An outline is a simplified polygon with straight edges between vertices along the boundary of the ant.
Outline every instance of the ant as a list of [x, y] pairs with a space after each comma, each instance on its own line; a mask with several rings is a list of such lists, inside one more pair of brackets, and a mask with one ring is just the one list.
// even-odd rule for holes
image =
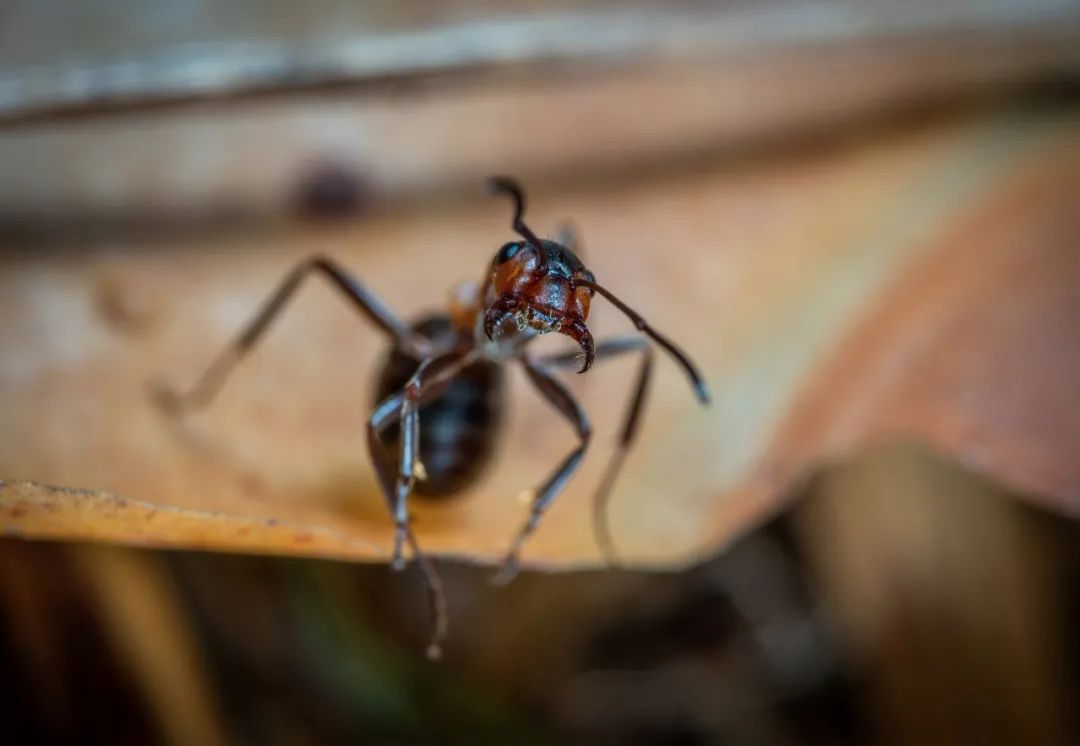
[[[494, 580], [503, 585], [516, 575], [522, 547], [582, 461], [591, 437], [591, 425], [582, 408], [552, 371], [579, 365], [578, 374], [588, 371], [595, 361], [639, 352], [640, 366], [616, 448], [594, 498], [593, 526], [597, 542], [609, 562], [617, 561], [606, 514], [609, 494], [639, 427], [653, 365], [652, 339], [683, 368], [700, 403], [709, 403], [707, 384], [687, 355], [599, 282], [572, 250], [573, 235], [564, 231], [557, 240], [542, 240], [524, 223], [525, 199], [521, 186], [508, 177], [491, 178], [491, 191], [508, 195], [514, 203], [512, 227], [523, 239], [504, 244], [495, 255], [479, 285], [469, 283], [453, 295], [448, 312], [428, 315], [407, 326], [361, 283], [332, 260], [321, 256], [309, 257], [290, 272], [232, 344], [219, 355], [187, 394], [159, 390], [157, 402], [174, 415], [208, 406], [238, 362], [249, 352], [308, 274], [321, 273], [351, 301], [357, 310], [393, 341], [378, 383], [376, 405], [367, 422], [367, 443], [379, 483], [395, 523], [392, 568], [403, 569], [406, 542], [424, 575], [432, 620], [428, 657], [439, 658], [448, 625], [441, 579], [415, 537], [406, 505], [411, 492], [429, 496], [454, 495], [476, 480], [489, 459], [500, 428], [504, 363], [518, 361], [537, 390], [575, 429], [579, 442], [543, 483], [533, 490], [530, 514], [517, 533]], [[596, 342], [586, 324], [591, 302], [597, 294], [613, 304], [644, 334]], [[533, 357], [526, 350], [529, 342], [550, 331], [567, 335], [581, 350]]]

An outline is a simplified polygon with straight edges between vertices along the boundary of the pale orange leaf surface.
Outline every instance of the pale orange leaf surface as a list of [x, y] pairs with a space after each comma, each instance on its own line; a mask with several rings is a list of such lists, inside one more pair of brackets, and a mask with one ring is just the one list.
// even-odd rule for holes
[[[600, 278], [694, 355], [713, 389], [713, 404], [700, 409], [675, 366], [661, 360], [640, 439], [613, 496], [612, 525], [621, 555], [634, 566], [668, 566], [693, 561], [774, 512], [802, 477], [872, 440], [920, 439], [1065, 512], [1080, 506], [1080, 342], [1080, 230], [1076, 207], [1080, 154], [1074, 112], [1036, 115], [995, 115], [771, 159], [765, 163], [575, 192], [539, 191], [531, 197], [530, 222], [544, 234], [569, 217], [584, 235], [590, 266]], [[379, 560], [387, 558], [393, 532], [366, 456], [363, 430], [384, 341], [320, 280], [311, 282], [206, 413], [174, 422], [152, 407], [146, 393], [152, 379], [189, 386], [293, 263], [315, 251], [336, 256], [403, 316], [441, 305], [453, 281], [478, 277], [494, 250], [509, 237], [507, 204], [494, 200], [374, 219], [337, 232], [288, 229], [211, 245], [193, 240], [9, 255], [1, 264], [0, 476], [0, 528], [9, 535]], [[486, 477], [465, 495], [438, 503], [412, 500], [419, 540], [432, 552], [486, 561], [499, 558], [527, 510], [520, 493], [538, 483], [574, 443], [570, 429], [515, 374], [502, 446]], [[558, 568], [598, 561], [590, 527], [590, 499], [611, 444], [634, 371], [630, 361], [599, 364], [584, 377], [566, 376], [597, 426], [591, 454], [525, 550], [525, 563]], [[599, 338], [629, 328], [611, 307], [596, 303], [592, 324]], [[51, 489], [16, 480], [91, 488], [102, 492]]]

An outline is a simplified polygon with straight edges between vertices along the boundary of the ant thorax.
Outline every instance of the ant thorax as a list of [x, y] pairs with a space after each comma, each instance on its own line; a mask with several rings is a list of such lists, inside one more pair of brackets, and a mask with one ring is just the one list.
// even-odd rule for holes
[[483, 300], [480, 286], [475, 281], [459, 281], [451, 290], [448, 297], [448, 314], [455, 328], [467, 333], [475, 326], [477, 317], [481, 315]]

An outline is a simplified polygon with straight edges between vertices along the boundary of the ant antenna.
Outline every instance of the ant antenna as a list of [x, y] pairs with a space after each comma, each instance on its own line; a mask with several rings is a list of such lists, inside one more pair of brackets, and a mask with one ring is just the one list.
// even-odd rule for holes
[[513, 229], [525, 238], [543, 256], [542, 242], [536, 235], [525, 223], [523, 219], [525, 208], [525, 199], [523, 191], [519, 183], [512, 178], [503, 176], [496, 176], [489, 179], [489, 187], [493, 193], [501, 193], [509, 195], [514, 203], [514, 214], [512, 222]]
[[603, 296], [614, 305], [632, 321], [637, 329], [647, 335], [669, 353], [684, 370], [690, 381], [698, 400], [703, 404], [708, 404], [710, 398], [708, 388], [704, 379], [686, 354], [671, 341], [651, 327], [641, 316], [628, 306], [610, 291], [595, 282], [578, 279], [577, 284], [591, 289]]

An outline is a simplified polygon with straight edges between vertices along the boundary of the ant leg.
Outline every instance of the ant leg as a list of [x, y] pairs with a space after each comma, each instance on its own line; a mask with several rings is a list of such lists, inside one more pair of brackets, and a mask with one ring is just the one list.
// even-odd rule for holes
[[[439, 389], [471, 362], [475, 357], [454, 352], [438, 357], [428, 357], [420, 363], [403, 388], [378, 404], [368, 421], [367, 430], [369, 450], [379, 481], [395, 521], [395, 537], [392, 564], [396, 570], [404, 567], [402, 550], [408, 527], [407, 498], [413, 489], [419, 443], [419, 406], [421, 399], [438, 393]], [[381, 436], [396, 416], [400, 425], [400, 457], [396, 476], [391, 474], [390, 458]]]
[[415, 559], [424, 577], [430, 611], [432, 620], [429, 642], [426, 653], [429, 660], [439, 660], [442, 655], [442, 643], [448, 634], [448, 615], [445, 592], [441, 579], [427, 555], [421, 549], [410, 527], [407, 533], [407, 537]]
[[[403, 543], [407, 542], [424, 575], [432, 617], [432, 632], [428, 652], [430, 658], [435, 659], [441, 656], [441, 643], [447, 633], [447, 617], [445, 597], [441, 580], [433, 565], [421, 549], [410, 524], [407, 509], [407, 498], [413, 487], [416, 454], [419, 446], [419, 404], [425, 396], [437, 394], [440, 386], [444, 384], [471, 361], [470, 356], [450, 355], [426, 358], [418, 367], [403, 389], [393, 394], [378, 405], [368, 421], [367, 432], [370, 455], [382, 491], [395, 521], [395, 535], [392, 565], [395, 569], [403, 568]], [[389, 456], [381, 438], [381, 433], [396, 417], [400, 418], [402, 435], [400, 468], [396, 478], [392, 475]]]
[[397, 523], [394, 485], [395, 481], [390, 471], [389, 460], [378, 432], [399, 412], [404, 398], [402, 391], [381, 402], [368, 421], [368, 440], [371, 459], [389, 510], [395, 517], [396, 530], [393, 566], [398, 570], [402, 567], [399, 537], [403, 537], [411, 549], [414, 559], [423, 573], [432, 621], [431, 631], [427, 654], [429, 658], [434, 660], [441, 657], [441, 643], [446, 637], [448, 625], [445, 595], [441, 579], [430, 560], [421, 548], [406, 515], [403, 523]]
[[[647, 340], [640, 337], [627, 337], [599, 342], [596, 349], [596, 360], [609, 359], [629, 352], [640, 351], [642, 355], [640, 368], [626, 412], [616, 449], [609, 461], [593, 499], [593, 528], [596, 542], [609, 565], [618, 565], [619, 561], [612, 537], [608, 514], [608, 507], [613, 486], [638, 431], [651, 377], [654, 353]], [[579, 353], [569, 352], [542, 358], [543, 362], [560, 367], [576, 367]]]
[[352, 301], [357, 309], [405, 350], [420, 355], [426, 348], [426, 341], [414, 334], [369, 290], [331, 259], [320, 256], [313, 256], [298, 264], [285, 278], [235, 340], [218, 355], [192, 389], [187, 394], [179, 394], [169, 389], [161, 389], [155, 392], [157, 403], [169, 412], [176, 414], [200, 409], [211, 403], [230, 373], [266, 330], [285, 304], [293, 295], [306, 276], [313, 272], [321, 273]]
[[508, 553], [494, 579], [495, 584], [505, 585], [517, 574], [520, 551], [524, 543], [537, 527], [544, 513], [580, 464], [591, 437], [591, 426], [583, 410], [564, 385], [538, 364], [524, 357], [520, 359], [530, 380], [545, 398], [575, 427], [580, 443], [559, 465], [545, 483], [535, 490], [529, 517], [517, 534]]
[[[401, 544], [403, 538], [407, 538], [411, 533], [404, 496], [399, 501], [396, 483], [399, 481], [391, 471], [390, 457], [382, 441], [381, 432], [395, 417], [400, 417], [405, 397], [403, 389], [388, 397], [378, 404], [369, 419], [367, 425], [367, 438], [370, 457], [382, 492], [395, 523], [395, 534], [393, 554], [391, 563], [393, 568], [399, 570], [404, 567]], [[405, 440], [403, 436], [402, 443], [404, 452]]]

